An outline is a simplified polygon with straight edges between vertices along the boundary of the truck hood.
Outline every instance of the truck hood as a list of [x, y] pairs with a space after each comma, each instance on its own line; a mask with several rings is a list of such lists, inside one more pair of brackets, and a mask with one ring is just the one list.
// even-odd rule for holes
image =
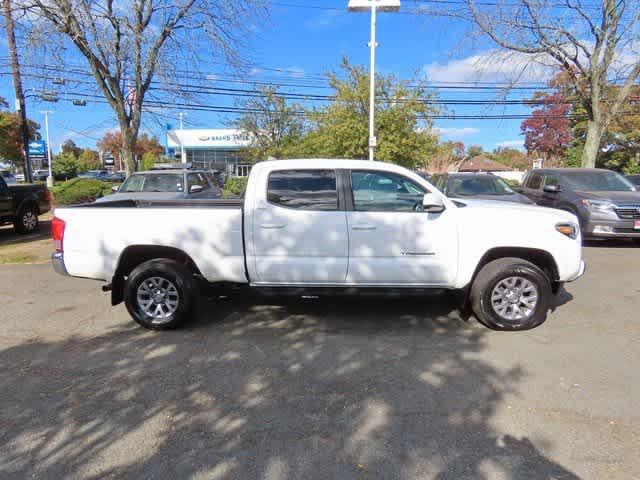
[[519, 193], [515, 192], [513, 194], [497, 195], [475, 195], [471, 198], [454, 196], [450, 197], [451, 198], [464, 203], [468, 200], [489, 200], [492, 202], [505, 202], [527, 204], [531, 205], [535, 204], [525, 196]]
[[625, 204], [629, 203], [636, 204], [640, 204], [640, 192], [636, 191], [585, 191], [576, 191], [576, 194], [585, 199], [601, 200], [619, 204]]
[[566, 211], [543, 207], [534, 204], [530, 205], [511, 202], [478, 199], [460, 200], [455, 199], [457, 204], [465, 204], [465, 208], [493, 210], [500, 209], [518, 213], [522, 215], [535, 215], [552, 217], [560, 221], [572, 221], [577, 223], [577, 219], [575, 215]]
[[180, 192], [124, 192], [122, 193], [114, 193], [100, 198], [95, 201], [98, 203], [128, 200], [138, 200], [157, 201], [179, 199], [185, 198], [184, 194]]

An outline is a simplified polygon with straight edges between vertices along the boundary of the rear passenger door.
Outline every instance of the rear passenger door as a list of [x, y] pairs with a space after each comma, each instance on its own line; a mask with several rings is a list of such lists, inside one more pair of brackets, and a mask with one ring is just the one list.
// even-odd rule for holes
[[263, 189], [255, 201], [252, 225], [253, 243], [253, 259], [255, 263], [256, 283], [279, 284], [341, 284], [345, 282], [348, 260], [348, 239], [346, 215], [339, 198], [336, 171], [332, 169], [293, 169], [270, 171], [266, 179], [260, 179], [260, 183], [266, 181], [266, 196]]

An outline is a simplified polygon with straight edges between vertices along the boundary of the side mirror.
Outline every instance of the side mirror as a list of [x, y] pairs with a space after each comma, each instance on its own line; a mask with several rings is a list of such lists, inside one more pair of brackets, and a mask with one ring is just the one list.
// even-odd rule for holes
[[203, 191], [204, 189], [204, 187], [200, 185], [192, 185], [189, 189], [189, 193], [193, 194], [194, 193], [198, 193]]
[[119, 186], [115, 185], [111, 187], [111, 192], [113, 193], [117, 193], [119, 189]]
[[423, 211], [430, 213], [440, 213], [444, 211], [445, 207], [441, 197], [435, 194], [431, 193], [426, 193], [423, 198]]
[[559, 193], [561, 190], [559, 185], [546, 185], [543, 189], [544, 192], [549, 193]]

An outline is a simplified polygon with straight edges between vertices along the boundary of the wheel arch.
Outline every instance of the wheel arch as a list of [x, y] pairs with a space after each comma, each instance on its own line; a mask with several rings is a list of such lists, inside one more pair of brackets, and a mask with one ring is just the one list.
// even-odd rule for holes
[[556, 261], [550, 253], [544, 250], [526, 247], [497, 247], [489, 250], [483, 255], [475, 269], [469, 285], [471, 285], [482, 268], [490, 262], [502, 258], [514, 257], [527, 261], [535, 265], [539, 268], [546, 274], [555, 291], [559, 280], [559, 271]]
[[132, 245], [124, 249], [121, 253], [112, 279], [111, 288], [111, 299], [112, 305], [116, 305], [122, 302], [124, 298], [124, 288], [128, 275], [139, 265], [147, 261], [157, 259], [168, 259], [176, 261], [191, 271], [196, 275], [202, 275], [195, 262], [187, 253], [180, 249], [172, 247], [153, 245]]

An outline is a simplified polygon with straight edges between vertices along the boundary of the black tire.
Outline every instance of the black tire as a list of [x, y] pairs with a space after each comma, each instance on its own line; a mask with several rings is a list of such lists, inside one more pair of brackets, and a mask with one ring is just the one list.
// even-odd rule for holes
[[[129, 276], [124, 287], [124, 300], [128, 311], [136, 322], [147, 329], [156, 330], [163, 330], [174, 329], [188, 319], [194, 302], [196, 284], [192, 272], [180, 263], [169, 259], [153, 259], [141, 264], [134, 269]], [[162, 319], [149, 314], [150, 309], [158, 307], [151, 295], [147, 295], [146, 292], [157, 287], [163, 291], [165, 297], [159, 300]], [[152, 303], [146, 306], [140, 303], [139, 298], [149, 298]], [[172, 312], [173, 306], [163, 303], [165, 298], [172, 303], [177, 298], [177, 305]], [[144, 282], [150, 282], [146, 286], [142, 286]], [[164, 280], [159, 282], [158, 278]]]
[[[512, 331], [527, 330], [537, 327], [545, 321], [553, 298], [551, 282], [547, 275], [540, 268], [525, 260], [517, 258], [502, 258], [488, 263], [482, 268], [473, 281], [470, 294], [471, 308], [479, 321], [491, 329]], [[528, 280], [537, 290], [537, 301], [529, 314], [519, 319], [506, 319], [497, 313], [492, 304], [492, 294], [495, 288], [503, 281], [512, 277], [517, 277]], [[522, 306], [518, 302], [518, 309]], [[510, 307], [512, 312], [514, 307]]]
[[38, 212], [36, 207], [32, 203], [21, 207], [16, 216], [14, 223], [14, 228], [17, 233], [22, 234], [26, 234], [33, 233], [38, 230], [39, 226]]

